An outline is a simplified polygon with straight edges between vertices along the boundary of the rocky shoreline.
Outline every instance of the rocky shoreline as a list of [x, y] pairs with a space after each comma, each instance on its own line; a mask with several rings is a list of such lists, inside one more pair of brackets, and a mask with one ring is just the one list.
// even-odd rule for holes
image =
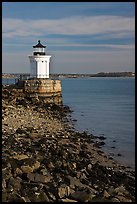
[[61, 106], [44, 104], [40, 99], [29, 98], [20, 90], [3, 87], [2, 92], [2, 202], [135, 202], [135, 172], [131, 168], [118, 164], [113, 158], [108, 156], [100, 149], [104, 142], [105, 137], [96, 137], [85, 132], [80, 133], [75, 130], [69, 116], [72, 111], [66, 106]]

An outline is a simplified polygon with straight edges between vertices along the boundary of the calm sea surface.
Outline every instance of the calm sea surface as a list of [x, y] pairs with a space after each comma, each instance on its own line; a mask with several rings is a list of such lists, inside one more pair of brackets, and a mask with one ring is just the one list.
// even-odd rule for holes
[[[87, 131], [92, 134], [98, 136], [102, 135], [106, 137], [105, 144], [102, 148], [105, 151], [123, 164], [130, 166], [134, 169], [135, 167], [135, 78], [115, 78], [107, 78], [96, 77], [94, 78], [61, 78], [62, 88], [63, 101], [64, 105], [68, 105], [73, 110], [72, 114], [72, 118], [76, 120], [75, 124], [75, 128], [79, 131]], [[8, 79], [8, 83], [9, 84], [15, 82], [15, 79]], [[7, 79], [3, 79], [1, 83], [5, 84], [7, 83]], [[123, 156], [118, 156], [117, 154], [121, 154]]]
[[[85, 130], [94, 135], [98, 136], [102, 135], [106, 137], [105, 144], [102, 148], [104, 150], [115, 158], [123, 164], [130, 166], [135, 169], [135, 78], [115, 78], [105, 78], [97, 77], [95, 78], [77, 78], [61, 79], [62, 83], [62, 89], [63, 99], [64, 105], [68, 105], [74, 111], [72, 114], [72, 118], [78, 120], [75, 123], [75, 128], [80, 131], [84, 131]], [[117, 154], [121, 154], [123, 156], [118, 156]]]

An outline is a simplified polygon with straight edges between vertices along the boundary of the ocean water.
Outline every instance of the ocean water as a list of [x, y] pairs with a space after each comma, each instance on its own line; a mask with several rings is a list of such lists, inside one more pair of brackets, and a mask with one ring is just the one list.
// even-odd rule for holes
[[[135, 78], [127, 77], [103, 77], [87, 78], [61, 78], [62, 90], [63, 101], [64, 105], [68, 105], [73, 111], [71, 115], [72, 115], [72, 119], [76, 120], [74, 124], [75, 129], [79, 131], [86, 131], [93, 134], [93, 135], [100, 136], [102, 135], [106, 137], [105, 144], [102, 148], [105, 152], [112, 156], [122, 164], [129, 166], [135, 169]], [[2, 79], [2, 84], [10, 84], [15, 83], [15, 79]], [[119, 153], [122, 156], [118, 156]]]
[[14, 84], [17, 82], [17, 78], [2, 78], [2, 84], [4, 85], [6, 85], [9, 84], [7, 85]]
[[[122, 164], [130, 167], [135, 168], [135, 78], [121, 77], [113, 77], [115, 78], [107, 77], [96, 77], [94, 78], [65, 78], [61, 79], [62, 87], [63, 101], [64, 105], [68, 105], [73, 110], [72, 115], [73, 119], [78, 120], [74, 124], [76, 129], [79, 131], [87, 131], [92, 134], [98, 136], [102, 135], [106, 137], [105, 144], [102, 148], [105, 152], [112, 156]], [[122, 156], [118, 156], [119, 153]]]

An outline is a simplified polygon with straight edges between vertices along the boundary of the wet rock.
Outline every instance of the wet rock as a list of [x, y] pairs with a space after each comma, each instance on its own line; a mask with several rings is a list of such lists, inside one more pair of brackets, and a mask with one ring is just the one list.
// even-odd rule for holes
[[33, 172], [33, 168], [28, 165], [26, 166], [21, 166], [21, 169], [23, 173], [29, 173]]
[[14, 173], [15, 173], [16, 177], [18, 175], [21, 175], [23, 173], [21, 169], [17, 167]]
[[101, 140], [105, 140], [107, 138], [104, 136], [99, 136], [98, 138]]
[[2, 169], [2, 177], [7, 180], [8, 179], [12, 176], [11, 169], [12, 168], [9, 167]]
[[87, 171], [90, 172], [92, 171], [92, 167], [93, 165], [92, 164], [88, 164], [87, 167]]
[[47, 175], [46, 176], [36, 173], [29, 173], [28, 172], [27, 177], [30, 181], [42, 183], [47, 183], [51, 181], [52, 177], [53, 176]]
[[27, 107], [27, 103], [28, 104], [26, 100], [23, 98], [16, 98], [16, 104], [25, 106], [26, 107]]
[[6, 183], [5, 179], [2, 179], [2, 190], [5, 191], [6, 189]]
[[99, 148], [101, 148], [99, 147], [105, 145], [105, 142], [101, 141], [103, 142], [95, 142], [93, 146]]
[[69, 196], [70, 192], [70, 187], [68, 186], [63, 185], [59, 187], [58, 190], [58, 194], [59, 198], [63, 198]]
[[54, 190], [52, 186], [51, 189], [46, 190], [47, 195], [50, 200], [51, 201], [53, 202], [58, 200], [57, 199], [56, 191], [55, 188]]
[[73, 202], [71, 203], [75, 202], [79, 202], [77, 201], [72, 199], [66, 198], [65, 199], [61, 199], [60, 202]]
[[32, 167], [33, 169], [33, 171], [39, 169], [40, 165], [40, 162], [38, 161], [36, 161]]
[[8, 184], [8, 189], [11, 185], [13, 188], [14, 192], [19, 191], [21, 188], [21, 183], [22, 179], [18, 177], [16, 178], [11, 177]]
[[121, 202], [132, 202], [132, 200], [128, 198], [127, 198], [123, 195], [117, 195], [116, 198]]
[[81, 171], [77, 171], [76, 176], [76, 177], [78, 180], [81, 176]]
[[52, 162], [51, 161], [48, 165], [49, 170], [50, 169], [54, 168], [54, 166]]
[[117, 193], [121, 192], [122, 193], [126, 192], [126, 190], [124, 186], [122, 185], [116, 188], [115, 189], [116, 194]]
[[21, 134], [25, 133], [26, 135], [26, 130], [19, 128], [16, 130], [16, 133]]
[[42, 175], [48, 175], [49, 172], [48, 172], [47, 168], [43, 168], [45, 169], [41, 169], [40, 172]]
[[13, 159], [22, 160], [29, 158], [27, 155], [22, 154], [20, 155], [16, 155], [12, 157]]
[[32, 194], [30, 198], [31, 200], [31, 202], [49, 202], [49, 199], [45, 192], [41, 191], [40, 192], [36, 192]]
[[110, 196], [110, 195], [105, 189], [103, 194], [104, 198], [109, 198]]
[[69, 184], [70, 188], [75, 189], [75, 187], [81, 188], [85, 188], [86, 186], [86, 185], [80, 182], [80, 180], [74, 177], [70, 176], [66, 176], [66, 178], [65, 179], [68, 184]]
[[90, 202], [92, 199], [92, 195], [89, 193], [81, 191], [77, 191], [73, 193], [70, 195], [70, 199], [71, 198], [78, 201], [83, 202]]
[[8, 195], [7, 192], [2, 192], [2, 202], [6, 202], [7, 200]]
[[119, 199], [114, 197], [114, 198], [111, 199], [112, 202], [120, 202], [120, 200]]

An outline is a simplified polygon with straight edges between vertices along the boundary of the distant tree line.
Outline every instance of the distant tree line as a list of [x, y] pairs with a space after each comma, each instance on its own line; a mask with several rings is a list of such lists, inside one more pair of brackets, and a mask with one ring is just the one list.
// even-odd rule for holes
[[107, 73], [103, 72], [99, 72], [101, 73], [94, 74], [94, 76], [99, 77], [122, 77], [129, 76], [127, 77], [133, 76], [133, 73], [131, 72], [109, 72]]
[[[100, 73], [92, 74], [77, 74], [79, 73], [73, 74], [62, 74], [64, 73], [58, 74], [52, 74], [51, 72], [50, 76], [51, 78], [54, 77], [60, 77], [71, 78], [86, 77], [131, 77], [135, 76], [135, 73], [131, 72], [106, 72], [108, 73], [104, 72], [98, 72]], [[4, 78], [19, 78], [22, 74], [22, 76], [29, 75], [28, 73], [3, 73], [2, 76]]]

